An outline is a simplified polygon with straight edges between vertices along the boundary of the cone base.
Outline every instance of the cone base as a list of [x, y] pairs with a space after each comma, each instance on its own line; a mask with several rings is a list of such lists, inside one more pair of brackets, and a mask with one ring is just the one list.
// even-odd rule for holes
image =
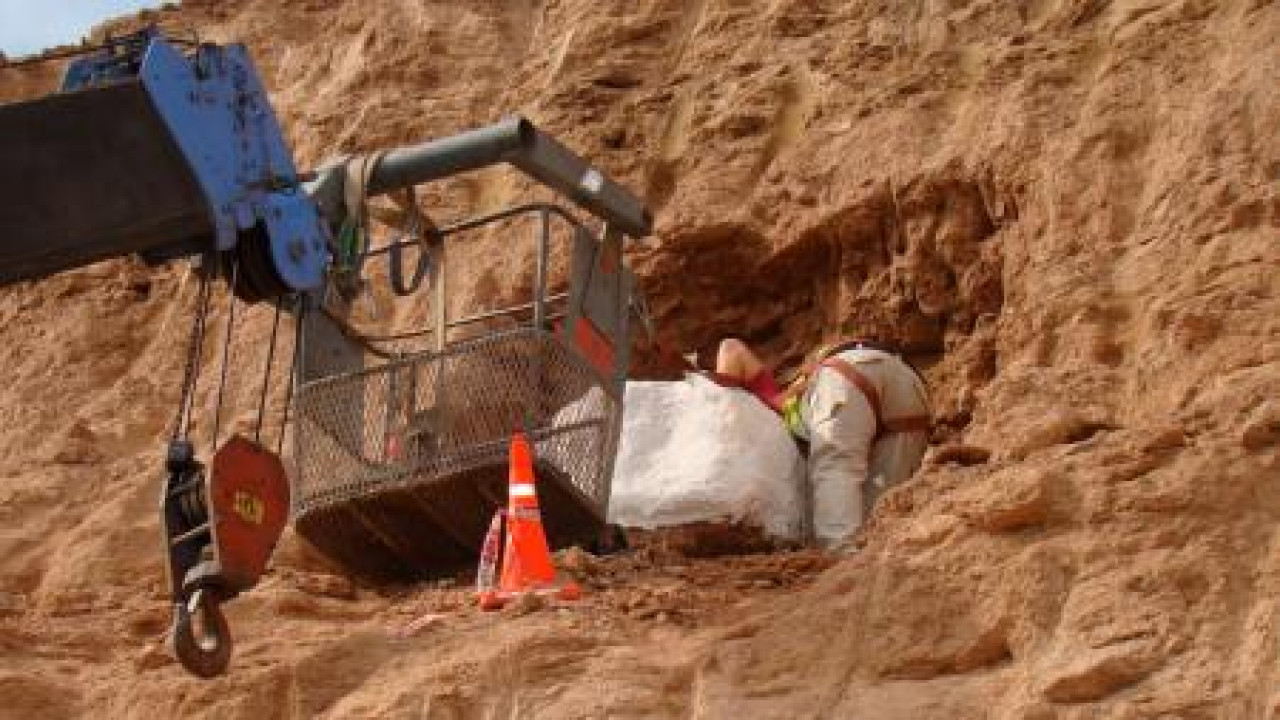
[[564, 601], [579, 601], [583, 596], [583, 592], [580, 586], [573, 582], [568, 582], [560, 586], [555, 587], [531, 589], [520, 591], [491, 591], [480, 593], [478, 597], [478, 605], [479, 609], [486, 612], [500, 610], [508, 604], [523, 595], [528, 594], [535, 594], [542, 597]]

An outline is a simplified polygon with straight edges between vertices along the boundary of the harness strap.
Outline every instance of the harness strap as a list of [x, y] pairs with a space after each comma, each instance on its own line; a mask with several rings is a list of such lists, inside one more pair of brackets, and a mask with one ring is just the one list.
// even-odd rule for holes
[[818, 362], [834, 357], [848, 350], [863, 349], [870, 349], [894, 355], [911, 369], [927, 388], [927, 383], [919, 368], [905, 355], [897, 345], [864, 338], [856, 338], [838, 343], [827, 349]]
[[834, 357], [848, 350], [867, 348], [895, 355], [901, 355], [899, 348], [893, 344], [865, 338], [855, 338], [843, 341], [829, 347], [823, 355], [822, 360]]
[[385, 152], [375, 152], [349, 157], [344, 167], [343, 200], [345, 219], [339, 230], [337, 239], [336, 266], [340, 291], [348, 301], [360, 291], [359, 281], [362, 273], [362, 264], [369, 244], [367, 190], [369, 178]]
[[352, 221], [361, 232], [365, 231], [368, 217], [367, 190], [369, 179], [373, 171], [380, 162], [385, 152], [380, 151], [353, 156], [346, 165], [343, 189], [343, 200], [348, 221]]
[[872, 382], [850, 363], [838, 358], [833, 357], [825, 360], [821, 363], [821, 367], [825, 367], [833, 369], [847, 381], [858, 388], [862, 393], [873, 411], [878, 432], [883, 425], [883, 418], [879, 393]]
[[872, 410], [876, 423], [875, 439], [892, 434], [916, 432], [927, 433], [931, 427], [931, 418], [927, 415], [911, 415], [888, 419], [883, 418], [881, 399], [878, 391], [872, 382], [852, 364], [837, 357], [829, 357], [821, 363], [820, 367], [831, 368], [861, 391]]

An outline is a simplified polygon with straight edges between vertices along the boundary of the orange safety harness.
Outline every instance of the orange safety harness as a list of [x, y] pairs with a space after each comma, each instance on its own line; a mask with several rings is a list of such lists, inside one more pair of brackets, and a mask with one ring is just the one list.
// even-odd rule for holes
[[876, 441], [887, 435], [912, 432], [927, 433], [931, 430], [931, 419], [929, 415], [911, 415], [892, 418], [883, 417], [881, 398], [878, 391], [872, 382], [851, 363], [835, 357], [829, 357], [820, 363], [820, 367], [826, 367], [832, 369], [861, 391], [871, 408], [876, 422]]

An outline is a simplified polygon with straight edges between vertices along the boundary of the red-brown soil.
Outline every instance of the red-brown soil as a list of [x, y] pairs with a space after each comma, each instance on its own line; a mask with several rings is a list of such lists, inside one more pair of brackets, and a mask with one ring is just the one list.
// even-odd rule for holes
[[[707, 349], [723, 334], [743, 335], [784, 366], [827, 338], [873, 332], [905, 343], [929, 376], [942, 425], [921, 475], [885, 498], [855, 555], [828, 569], [813, 553], [689, 559], [655, 545], [630, 557], [569, 559], [587, 576], [587, 603], [481, 616], [458, 585], [391, 592], [352, 588], [288, 537], [262, 587], [229, 606], [239, 645], [230, 676], [207, 683], [187, 677], [159, 648], [167, 617], [155, 514], [162, 442], [177, 399], [181, 346], [195, 294], [184, 269], [115, 262], [0, 291], [0, 423], [0, 714], [7, 717], [866, 718], [1045, 720], [1280, 717], [1280, 146], [1280, 5], [1264, 0], [959, 0], [919, 2], [792, 0], [515, 1], [202, 0], [158, 15], [164, 23], [250, 44], [304, 164], [338, 153], [436, 137], [522, 111], [639, 191], [657, 212], [657, 233], [630, 252], [660, 326], [684, 347]], [[529, 269], [496, 237], [457, 248], [455, 309], [466, 310], [528, 287]], [[487, 172], [443, 184], [426, 195], [440, 214], [509, 200], [521, 185]], [[270, 315], [255, 309], [233, 355], [242, 367], [259, 367]], [[51, 80], [0, 69], [0, 98], [27, 95]], [[255, 390], [246, 382], [231, 400], [248, 413]]]

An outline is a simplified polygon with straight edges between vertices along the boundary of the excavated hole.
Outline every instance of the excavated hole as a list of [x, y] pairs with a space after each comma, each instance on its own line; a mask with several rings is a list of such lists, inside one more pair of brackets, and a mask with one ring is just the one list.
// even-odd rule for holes
[[993, 379], [998, 369], [994, 330], [1003, 307], [1001, 231], [1014, 219], [1003, 210], [1013, 203], [992, 201], [992, 191], [977, 181], [947, 176], [920, 180], [895, 189], [885, 185], [811, 222], [791, 238], [769, 238], [745, 224], [728, 222], [674, 233], [640, 267], [654, 316], [666, 336], [687, 351], [697, 351], [703, 364], [711, 364], [719, 339], [732, 336], [744, 339], [787, 376], [819, 345], [840, 338], [869, 336], [897, 343], [929, 379], [939, 425], [944, 436], [962, 431], [972, 414], [975, 392]]

